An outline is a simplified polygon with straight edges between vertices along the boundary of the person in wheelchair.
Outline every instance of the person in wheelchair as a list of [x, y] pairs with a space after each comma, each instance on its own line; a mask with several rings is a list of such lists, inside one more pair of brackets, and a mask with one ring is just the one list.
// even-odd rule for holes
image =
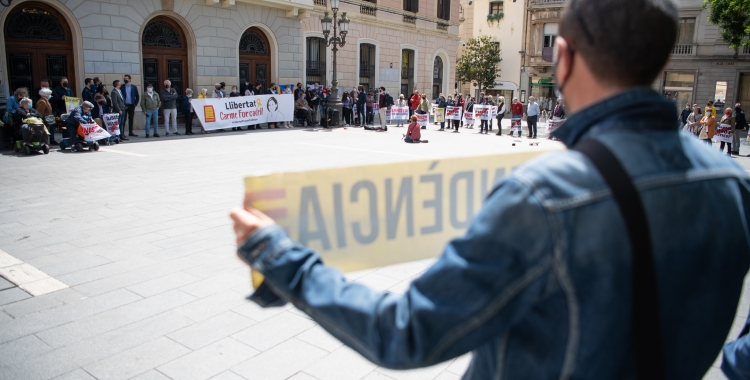
[[305, 98], [304, 94], [300, 95], [295, 103], [295, 112], [297, 116], [304, 117], [307, 122], [308, 126], [312, 126], [314, 124], [312, 118], [312, 111]]
[[[20, 130], [24, 144], [30, 143], [30, 133], [29, 126], [23, 120], [30, 117], [35, 117], [41, 120], [42, 116], [38, 111], [31, 107], [33, 101], [27, 97], [25, 97], [20, 100], [18, 109], [13, 113], [13, 125], [17, 132]], [[45, 138], [44, 143], [48, 145], [49, 141], [48, 135], [45, 132]]]
[[75, 146], [78, 141], [78, 128], [80, 124], [89, 124], [93, 122], [90, 111], [93, 109], [93, 104], [88, 101], [84, 101], [81, 106], [74, 108], [70, 113], [65, 121], [65, 126], [68, 133], [69, 145], [72, 151], [76, 150]]

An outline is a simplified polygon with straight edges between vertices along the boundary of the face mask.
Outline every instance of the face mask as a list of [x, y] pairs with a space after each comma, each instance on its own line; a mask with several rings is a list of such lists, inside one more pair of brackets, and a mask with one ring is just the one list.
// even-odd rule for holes
[[731, 116], [731, 111], [729, 111], [725, 113], [727, 116]]
[[147, 91], [148, 93], [152, 93], [153, 92], [153, 88], [148, 88]]
[[238, 90], [234, 89], [233, 88], [232, 93], [236, 93], [237, 91]]
[[124, 83], [127, 84], [131, 81], [127, 79], [124, 79]]
[[187, 98], [192, 98], [192, 95], [187, 95]]
[[165, 85], [165, 88], [168, 88], [166, 89], [170, 88], [170, 85]]
[[63, 82], [62, 85], [63, 87], [67, 88], [68, 86], [68, 82]]
[[48, 100], [52, 98], [52, 96], [50, 95], [46, 98], [48, 98]]

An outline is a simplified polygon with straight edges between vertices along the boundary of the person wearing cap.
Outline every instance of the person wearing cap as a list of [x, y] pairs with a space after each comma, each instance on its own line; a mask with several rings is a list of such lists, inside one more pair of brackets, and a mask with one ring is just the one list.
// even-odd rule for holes
[[226, 97], [224, 92], [221, 89], [221, 85], [220, 83], [216, 83], [215, 86], [215, 91], [213, 92], [211, 97], [214, 98], [222, 98]]

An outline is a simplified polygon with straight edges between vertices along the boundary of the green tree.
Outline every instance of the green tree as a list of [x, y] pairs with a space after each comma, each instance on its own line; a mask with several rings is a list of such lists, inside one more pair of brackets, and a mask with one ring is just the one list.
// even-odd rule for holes
[[720, 27], [720, 32], [724, 40], [728, 43], [730, 48], [735, 50], [734, 58], [738, 57], [740, 47], [745, 46], [750, 46], [750, 0], [704, 0], [703, 8], [708, 8], [710, 12], [708, 21]]
[[501, 74], [498, 65], [501, 61], [499, 44], [495, 42], [488, 36], [482, 36], [477, 38], [473, 38], [467, 42], [462, 54], [457, 63], [456, 73], [458, 81], [472, 83], [476, 83], [481, 91], [485, 88], [489, 88], [494, 87], [496, 78]]

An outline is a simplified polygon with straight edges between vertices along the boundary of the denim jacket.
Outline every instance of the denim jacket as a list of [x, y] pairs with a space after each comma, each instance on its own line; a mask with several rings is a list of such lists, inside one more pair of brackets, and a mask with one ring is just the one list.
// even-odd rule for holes
[[[473, 351], [473, 359], [463, 379], [631, 379], [635, 378], [631, 320], [631, 255], [626, 227], [611, 192], [591, 162], [576, 150], [547, 154], [523, 164], [496, 185], [464, 236], [449, 242], [435, 264], [402, 295], [376, 292], [362, 285], [347, 282], [338, 270], [324, 265], [318, 253], [292, 240], [278, 225], [257, 231], [238, 250], [266, 279], [250, 298], [264, 307], [291, 302], [336, 337], [378, 365], [399, 370], [432, 365]], [[746, 211], [750, 210], [750, 183], [745, 172], [716, 150], [679, 129], [675, 107], [648, 88], [634, 88], [615, 95], [572, 115], [554, 135], [569, 147], [586, 138], [595, 138], [609, 147], [632, 177], [644, 204], [653, 242], [667, 375], [671, 379], [700, 379], [714, 361], [732, 325], [744, 277], [750, 265], [750, 240]]]

